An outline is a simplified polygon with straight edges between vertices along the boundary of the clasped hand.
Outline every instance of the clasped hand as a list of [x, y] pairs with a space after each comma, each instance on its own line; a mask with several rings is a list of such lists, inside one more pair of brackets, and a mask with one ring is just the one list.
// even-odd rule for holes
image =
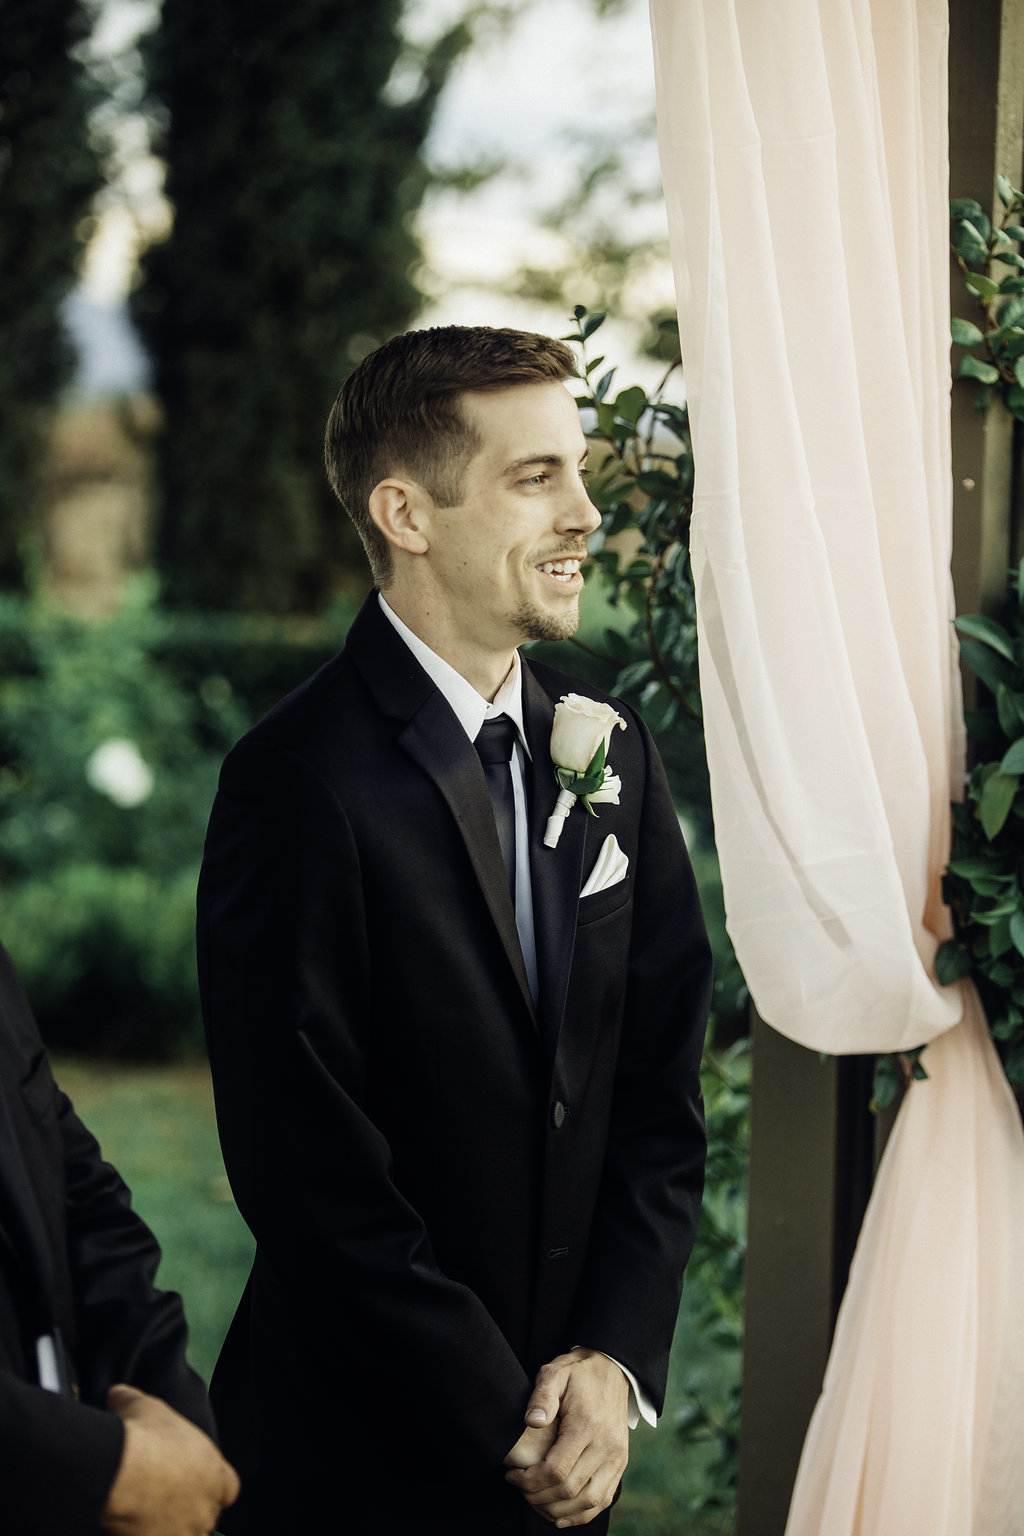
[[233, 1503], [239, 1492], [239, 1478], [206, 1434], [163, 1401], [122, 1383], [109, 1389], [106, 1408], [124, 1421], [125, 1433], [122, 1460], [98, 1528], [111, 1536], [210, 1536], [224, 1507]]
[[628, 1461], [628, 1384], [622, 1370], [603, 1353], [579, 1347], [557, 1357], [539, 1371], [525, 1415], [527, 1428], [505, 1459], [507, 1481], [518, 1489], [536, 1512], [559, 1529], [588, 1524], [611, 1503]]

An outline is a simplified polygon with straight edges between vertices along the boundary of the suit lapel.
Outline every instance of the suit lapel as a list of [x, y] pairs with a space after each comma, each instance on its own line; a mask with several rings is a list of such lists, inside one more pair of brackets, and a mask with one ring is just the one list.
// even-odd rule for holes
[[532, 1016], [533, 1006], [515, 922], [515, 914], [503, 864], [493, 810], [479, 758], [441, 693], [436, 690], [401, 736], [400, 743], [414, 761], [434, 780], [450, 808], [465, 844], [478, 881], [523, 996]]
[[385, 714], [406, 722], [398, 742], [412, 760], [433, 780], [446, 801], [466, 847], [477, 880], [530, 1015], [535, 1016], [486, 781], [477, 753], [440, 690], [434, 685], [380, 609], [375, 591], [368, 599], [350, 630], [345, 647]]
[[523, 665], [524, 714], [531, 756], [528, 772], [530, 783], [530, 838], [532, 893], [539, 976], [539, 1013], [542, 1036], [549, 1049], [554, 1051], [564, 1012], [575, 936], [588, 822], [587, 812], [576, 808], [565, 818], [557, 848], [543, 846], [544, 832], [558, 793], [550, 753], [550, 742], [554, 703], [535, 678], [525, 661]]

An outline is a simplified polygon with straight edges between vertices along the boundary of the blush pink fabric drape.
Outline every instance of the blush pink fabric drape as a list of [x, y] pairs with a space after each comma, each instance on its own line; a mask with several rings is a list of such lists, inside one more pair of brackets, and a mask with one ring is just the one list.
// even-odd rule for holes
[[1024, 1136], [971, 988], [936, 985], [934, 951], [951, 930], [939, 887], [949, 848], [949, 801], [963, 789], [963, 739], [952, 617], [947, 224], [946, 5], [930, 0], [652, 0], [659, 126], [697, 477], [692, 535], [707, 746], [730, 933], [761, 1016], [795, 1041], [831, 1053], [890, 1051], [932, 1042], [924, 1060], [930, 1077], [909, 1091], [875, 1185], [793, 1500], [786, 1536], [1010, 1536], [1024, 1525]]

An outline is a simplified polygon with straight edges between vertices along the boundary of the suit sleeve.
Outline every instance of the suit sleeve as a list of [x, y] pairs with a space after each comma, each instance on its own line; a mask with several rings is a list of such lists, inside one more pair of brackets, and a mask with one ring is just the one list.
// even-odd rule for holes
[[49, 1392], [0, 1369], [0, 1529], [21, 1536], [93, 1536], [120, 1463], [125, 1433], [120, 1419], [101, 1410]]
[[185, 1364], [186, 1327], [178, 1296], [156, 1290], [152, 1282], [161, 1254], [154, 1236], [131, 1208], [129, 1192], [56, 1085], [28, 1005], [6, 953], [0, 948], [5, 1065], [17, 1087], [13, 1096], [25, 1115], [12, 1125], [27, 1180], [22, 1198], [36, 1196], [52, 1237], [54, 1265], [64, 1268], [75, 1315], [65, 1332], [72, 1347], [82, 1401], [49, 1392], [7, 1370], [0, 1370], [0, 1529], [24, 1536], [71, 1536], [94, 1531], [120, 1463], [124, 1431], [120, 1419], [103, 1408], [108, 1386], [121, 1380], [161, 1397], [211, 1435], [213, 1419], [201, 1381]]
[[188, 1331], [180, 1297], [174, 1292], [158, 1290], [153, 1283], [162, 1254], [155, 1236], [131, 1207], [131, 1194], [113, 1167], [103, 1161], [97, 1143], [73, 1111], [69, 1100], [54, 1087], [64, 1152], [68, 1254], [75, 1292], [78, 1340], [76, 1357], [83, 1400], [102, 1406], [110, 1386], [121, 1381], [162, 1399], [212, 1437], [217, 1433], [203, 1382], [186, 1362]]
[[[282, 747], [259, 745], [249, 738], [227, 758], [210, 824], [199, 891], [199, 974], [225, 1161], [239, 1208], [258, 1241], [258, 1264], [293, 1311], [291, 1322], [319, 1367], [370, 1380], [397, 1420], [407, 1424], [464, 1478], [498, 1466], [519, 1435], [530, 1383], [507, 1341], [474, 1293], [439, 1270], [420, 1216], [393, 1182], [389, 1146], [373, 1119], [376, 1063], [373, 1038], [374, 994], [358, 849], [342, 807], [329, 787]], [[401, 934], [395, 934], [394, 963], [401, 964]]]
[[[101, 1160], [97, 1144], [71, 1110], [70, 1102], [52, 1085], [59, 1123], [66, 1184], [68, 1262], [76, 1307], [77, 1336], [74, 1357], [83, 1400], [75, 1401], [0, 1370], [0, 1529], [24, 1536], [78, 1536], [94, 1532], [120, 1464], [124, 1435], [121, 1420], [103, 1409], [107, 1389], [123, 1381], [162, 1399], [213, 1437], [216, 1431], [203, 1384], [185, 1362], [187, 1332], [179, 1297], [151, 1285], [161, 1252], [148, 1227], [131, 1211], [129, 1192], [113, 1169]], [[50, 1077], [44, 1056], [40, 1068]]]
[[645, 725], [636, 720], [646, 756], [645, 790], [636, 863], [634, 907], [626, 1002], [614, 1090], [604, 1176], [593, 1223], [586, 1271], [574, 1313], [572, 1339], [603, 1351], [633, 1370], [658, 1413], [663, 1409], [669, 1354], [686, 1263], [693, 1245], [702, 1194], [706, 1146], [699, 1072], [712, 987], [712, 961], [696, 885], [660, 761]]

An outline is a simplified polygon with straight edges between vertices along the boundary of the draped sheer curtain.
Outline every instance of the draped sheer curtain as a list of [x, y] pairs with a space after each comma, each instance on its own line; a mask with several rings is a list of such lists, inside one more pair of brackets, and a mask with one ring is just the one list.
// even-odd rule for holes
[[948, 339], [946, 5], [926, 0], [652, 0], [659, 129], [697, 477], [691, 535], [708, 758], [730, 933], [761, 1016], [793, 1040], [828, 1053], [892, 1051], [926, 1044], [927, 1079], [909, 1090], [876, 1181], [795, 1489], [786, 1536], [1020, 1536], [1024, 1523], [1024, 1136], [971, 986], [937, 986], [934, 951], [952, 930], [940, 891], [949, 838], [949, 800], [962, 792], [964, 752], [952, 611]]

